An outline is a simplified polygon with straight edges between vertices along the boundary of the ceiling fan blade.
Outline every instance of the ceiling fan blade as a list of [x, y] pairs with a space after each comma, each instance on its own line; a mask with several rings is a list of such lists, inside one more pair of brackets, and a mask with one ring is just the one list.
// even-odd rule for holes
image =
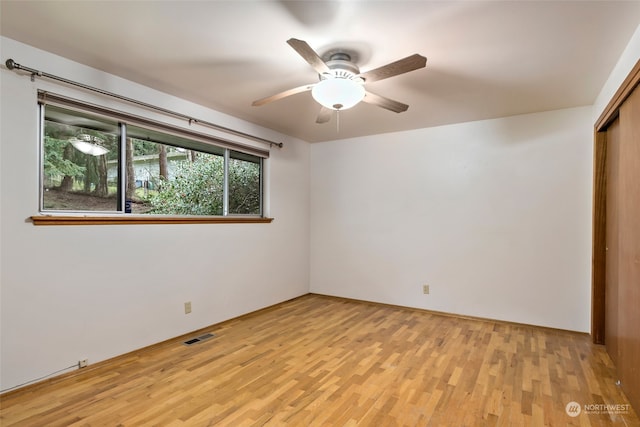
[[316, 122], [316, 123], [320, 124], [327, 123], [331, 118], [333, 112], [334, 111], [330, 109], [325, 107], [321, 107], [321, 109], [317, 117]]
[[293, 38], [286, 41], [296, 52], [320, 74], [331, 72], [329, 68], [326, 64], [321, 58], [305, 41]]
[[418, 54], [414, 54], [405, 58], [388, 64], [383, 66], [360, 74], [359, 77], [364, 79], [366, 84], [367, 83], [385, 79], [391, 77], [425, 67], [427, 59], [425, 57]]
[[311, 90], [316, 84], [309, 84], [306, 85], [290, 89], [274, 95], [257, 100], [252, 103], [252, 106], [260, 106], [295, 94]]
[[405, 104], [372, 93], [367, 91], [363, 100], [364, 102], [381, 107], [394, 112], [399, 113], [403, 112], [407, 110], [409, 106]]

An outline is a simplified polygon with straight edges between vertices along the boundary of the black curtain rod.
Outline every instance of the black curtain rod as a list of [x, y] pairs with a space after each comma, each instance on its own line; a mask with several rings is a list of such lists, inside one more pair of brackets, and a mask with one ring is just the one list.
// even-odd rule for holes
[[27, 67], [21, 65], [17, 63], [12, 59], [8, 59], [5, 63], [6, 67], [10, 70], [22, 70], [31, 74], [32, 81], [34, 81], [36, 76], [50, 79], [108, 96], [140, 106], [149, 109], [154, 110], [183, 119], [188, 120], [190, 124], [195, 123], [203, 125], [238, 136], [248, 138], [258, 142], [265, 143], [271, 145], [275, 145], [282, 148], [283, 142], [276, 142], [238, 131], [209, 122], [193, 118], [183, 114], [150, 104], [130, 98], [111, 92], [88, 85]]

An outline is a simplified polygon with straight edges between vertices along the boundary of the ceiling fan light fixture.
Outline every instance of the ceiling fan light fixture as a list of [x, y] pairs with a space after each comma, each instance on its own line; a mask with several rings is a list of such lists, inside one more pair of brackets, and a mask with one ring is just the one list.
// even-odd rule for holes
[[334, 110], [345, 110], [351, 108], [363, 100], [365, 95], [365, 91], [363, 84], [351, 79], [345, 78], [326, 78], [317, 83], [312, 90], [312, 96], [318, 103], [327, 108]]

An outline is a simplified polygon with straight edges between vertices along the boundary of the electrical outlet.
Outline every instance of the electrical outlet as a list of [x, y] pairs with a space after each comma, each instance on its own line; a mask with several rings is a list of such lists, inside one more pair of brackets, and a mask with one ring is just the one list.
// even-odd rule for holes
[[423, 293], [425, 294], [429, 294], [429, 285], [423, 285]]
[[78, 368], [84, 368], [88, 366], [88, 359], [83, 359], [78, 361]]
[[191, 313], [192, 309], [191, 302], [189, 301], [184, 303], [184, 308], [185, 314], [187, 314]]

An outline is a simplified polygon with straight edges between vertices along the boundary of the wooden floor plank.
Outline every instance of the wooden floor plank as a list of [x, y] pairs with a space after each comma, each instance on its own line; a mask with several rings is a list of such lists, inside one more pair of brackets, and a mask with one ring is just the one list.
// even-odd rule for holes
[[1, 426], [144, 425], [183, 426], [318, 426], [322, 425], [475, 426], [640, 426], [640, 421], [631, 408], [627, 414], [584, 413], [572, 419], [565, 411], [566, 404], [629, 404], [625, 396], [615, 384], [615, 370], [603, 347], [592, 344], [590, 337], [582, 334], [496, 322], [444, 316], [422, 311], [309, 294], [258, 313], [210, 327], [216, 337], [189, 347], [177, 339], [91, 367], [58, 381], [1, 395], [0, 422]]

